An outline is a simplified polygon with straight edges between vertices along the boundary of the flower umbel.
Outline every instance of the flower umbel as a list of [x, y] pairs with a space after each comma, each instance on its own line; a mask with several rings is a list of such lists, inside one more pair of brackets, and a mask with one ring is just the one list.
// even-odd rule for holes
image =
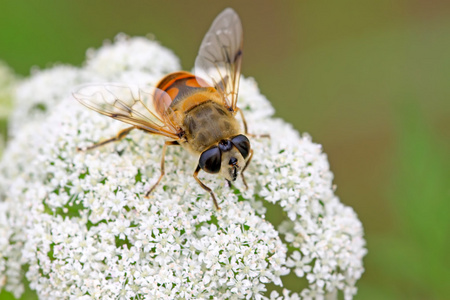
[[[208, 193], [199, 187], [192, 176], [196, 161], [182, 148], [169, 148], [166, 157], [166, 175], [148, 200], [142, 197], [160, 175], [160, 157], [165, 139], [134, 130], [123, 141], [86, 152], [77, 152], [76, 149], [113, 136], [126, 125], [88, 110], [73, 99], [69, 90], [82, 83], [96, 81], [113, 81], [153, 86], [164, 73], [179, 70], [178, 60], [172, 53], [155, 42], [142, 38], [127, 38], [121, 34], [114, 43], [89, 52], [88, 60], [84, 68], [60, 67], [35, 73], [19, 87], [16, 97], [17, 108], [11, 121], [14, 138], [10, 141], [1, 161], [0, 186], [0, 287], [21, 296], [24, 275], [40, 298], [97, 298], [194, 299], [263, 298], [280, 299], [278, 292], [268, 293], [266, 284], [271, 282], [282, 287], [282, 277], [292, 271], [297, 276], [306, 278], [308, 285], [296, 294], [285, 289], [282, 296], [290, 299], [336, 297], [340, 289], [348, 300], [356, 293], [355, 284], [363, 272], [362, 259], [366, 252], [362, 226], [353, 210], [343, 205], [334, 194], [329, 165], [320, 145], [313, 143], [308, 135], [299, 135], [290, 125], [272, 117], [273, 109], [252, 79], [241, 78], [238, 106], [243, 108], [251, 133], [271, 133], [271, 139], [252, 139], [253, 159], [247, 171], [248, 191], [239, 180], [232, 189], [217, 176], [203, 175], [203, 180], [214, 190], [222, 210], [216, 211]], [[267, 201], [278, 206], [285, 212], [286, 220], [276, 229], [265, 217]], [[30, 109], [38, 104], [46, 110]], [[29, 266], [25, 274], [21, 271], [24, 265]]]

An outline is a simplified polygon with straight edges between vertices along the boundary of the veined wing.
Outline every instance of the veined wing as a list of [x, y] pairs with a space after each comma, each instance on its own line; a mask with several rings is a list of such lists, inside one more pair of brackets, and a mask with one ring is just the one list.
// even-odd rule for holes
[[214, 86], [222, 95], [226, 106], [236, 112], [237, 95], [239, 84], [242, 56], [243, 40], [243, 32], [241, 22], [239, 17], [233, 9], [227, 8], [222, 13], [217, 16], [203, 40], [197, 57], [195, 63], [195, 74], [198, 79], [199, 84], [203, 86]]
[[168, 107], [172, 101], [169, 95], [165, 92], [159, 89], [153, 87], [145, 90], [140, 89], [113, 83], [106, 83], [104, 84], [90, 84], [80, 87], [73, 95], [79, 102], [89, 108], [102, 114], [121, 121], [135, 126], [151, 133], [162, 135], [175, 139], [179, 139], [178, 133], [178, 129], [165, 113], [158, 113], [155, 106], [156, 100], [161, 105]]

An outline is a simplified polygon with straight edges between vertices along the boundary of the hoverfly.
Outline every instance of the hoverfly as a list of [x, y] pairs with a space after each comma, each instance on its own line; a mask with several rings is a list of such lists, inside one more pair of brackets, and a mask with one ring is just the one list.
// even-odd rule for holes
[[[179, 145], [200, 158], [193, 175], [198, 184], [211, 195], [216, 209], [220, 209], [213, 191], [197, 177], [200, 171], [223, 176], [230, 185], [241, 174], [245, 186], [247, 187], [243, 173], [251, 161], [253, 154], [247, 134], [247, 126], [242, 112], [237, 106], [238, 93], [242, 58], [243, 36], [241, 21], [233, 9], [227, 8], [216, 17], [201, 44], [195, 63], [194, 74], [183, 71], [171, 73], [162, 78], [157, 85], [148, 91], [140, 90], [137, 94], [129, 87], [119, 86], [115, 84], [87, 85], [79, 89], [74, 96], [80, 103], [102, 114], [132, 125], [119, 132], [116, 136], [83, 149], [84, 150], [92, 149], [110, 142], [121, 140], [133, 129], [140, 129], [152, 134], [162, 135], [168, 138], [163, 147], [161, 161], [161, 173], [159, 178], [146, 194], [147, 198], [164, 177], [164, 159], [167, 146]], [[236, 117], [238, 111], [243, 121], [243, 131]]]

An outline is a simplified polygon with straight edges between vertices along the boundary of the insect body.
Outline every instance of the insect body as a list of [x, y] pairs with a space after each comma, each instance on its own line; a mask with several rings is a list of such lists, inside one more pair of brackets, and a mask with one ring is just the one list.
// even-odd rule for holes
[[[84, 105], [100, 113], [132, 125], [118, 133], [117, 136], [86, 148], [91, 149], [122, 138], [135, 128], [143, 130], [149, 133], [163, 135], [170, 139], [164, 144], [161, 162], [161, 174], [158, 180], [146, 194], [147, 197], [164, 177], [164, 158], [167, 145], [180, 145], [200, 158], [193, 176], [202, 188], [209, 192], [217, 209], [219, 208], [213, 191], [200, 181], [197, 175], [202, 170], [208, 173], [219, 174], [229, 182], [234, 181], [240, 173], [246, 186], [243, 172], [248, 165], [253, 154], [247, 135], [247, 127], [242, 113], [236, 105], [239, 83], [243, 41], [241, 21], [233, 9], [227, 8], [213, 22], [202, 43], [195, 64], [195, 74], [181, 71], [166, 75], [155, 87], [135, 92], [129, 87], [114, 84], [88, 85], [83, 87], [74, 94], [75, 98]], [[242, 117], [244, 125], [244, 131], [235, 117], [239, 110]]]

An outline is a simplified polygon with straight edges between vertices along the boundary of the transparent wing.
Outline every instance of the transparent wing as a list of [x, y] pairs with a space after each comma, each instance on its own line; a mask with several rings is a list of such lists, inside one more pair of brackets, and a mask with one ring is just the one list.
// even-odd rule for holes
[[242, 25], [239, 17], [233, 9], [227, 8], [217, 16], [204, 38], [200, 47], [198, 55], [195, 62], [195, 74], [200, 85], [205, 86], [214, 86], [222, 95], [226, 106], [233, 109], [235, 112], [238, 92], [242, 57], [243, 37]]
[[80, 87], [73, 95], [79, 102], [89, 108], [102, 114], [121, 121], [135, 126], [151, 133], [162, 135], [179, 140], [178, 129], [164, 112], [163, 107], [167, 108], [170, 104], [172, 100], [168, 94], [161, 90], [156, 88], [151, 88], [144, 90], [134, 87], [111, 83], [103, 84], [91, 84]]

